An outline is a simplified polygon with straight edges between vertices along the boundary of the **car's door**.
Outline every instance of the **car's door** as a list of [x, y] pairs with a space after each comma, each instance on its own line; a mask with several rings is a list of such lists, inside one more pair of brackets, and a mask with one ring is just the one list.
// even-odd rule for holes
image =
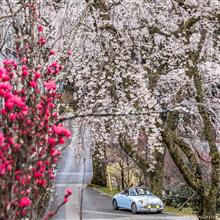
[[131, 205], [133, 201], [132, 197], [136, 194], [133, 193], [133, 189], [129, 189], [129, 191], [127, 197], [125, 201], [125, 204], [126, 208], [131, 209]]
[[130, 209], [131, 207], [132, 200], [129, 194], [129, 190], [125, 190], [125, 192], [121, 194], [121, 196], [120, 200], [121, 198], [120, 203], [121, 201], [120, 205], [123, 209], [124, 208]]
[[123, 208], [127, 208], [125, 206], [125, 202], [127, 195], [126, 196], [125, 192], [121, 192], [117, 197], [117, 201], [118, 207]]
[[126, 198], [124, 200], [124, 207], [128, 209], [132, 209], [131, 208], [132, 199], [131, 196], [127, 195], [126, 194]]

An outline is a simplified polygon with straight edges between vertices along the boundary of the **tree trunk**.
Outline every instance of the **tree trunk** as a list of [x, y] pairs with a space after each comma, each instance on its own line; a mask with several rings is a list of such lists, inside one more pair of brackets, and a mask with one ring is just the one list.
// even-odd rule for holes
[[117, 191], [121, 191], [120, 182], [117, 178], [116, 180], [117, 186]]
[[217, 200], [218, 190], [212, 188], [209, 193], [201, 197], [201, 205], [200, 209], [198, 213], [198, 219], [201, 220], [208, 220], [206, 219], [212, 220], [216, 220], [216, 212]]
[[120, 167], [121, 183], [121, 188], [124, 189], [125, 189], [125, 179], [124, 166], [123, 161], [120, 161], [118, 162]]
[[125, 183], [124, 170], [122, 168], [121, 173], [121, 183], [122, 189], [125, 189]]
[[149, 178], [149, 173], [147, 172], [145, 171], [147, 170], [143, 171], [142, 170], [144, 177], [144, 185], [148, 188], [150, 189]]
[[155, 166], [155, 170], [154, 171], [149, 173], [150, 190], [156, 195], [162, 198], [163, 184], [163, 175], [164, 157], [164, 153], [162, 154], [156, 151], [154, 153], [155, 158], [157, 162]]
[[93, 177], [91, 183], [97, 185], [103, 186], [106, 187], [107, 185], [107, 179], [106, 175], [107, 165], [105, 161], [105, 159], [100, 159], [100, 154], [98, 146], [94, 152], [93, 157]]
[[94, 161], [93, 159], [93, 173], [92, 184], [94, 184], [106, 187], [107, 186], [106, 169], [106, 165], [103, 163], [99, 161]]

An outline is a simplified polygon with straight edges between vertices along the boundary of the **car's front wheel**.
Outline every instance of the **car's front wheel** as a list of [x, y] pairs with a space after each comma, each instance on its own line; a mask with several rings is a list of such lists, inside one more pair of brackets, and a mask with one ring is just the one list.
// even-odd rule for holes
[[115, 198], [112, 202], [113, 209], [116, 210], [118, 209], [118, 207], [116, 199]]
[[134, 203], [132, 203], [131, 208], [131, 210], [133, 214], [137, 214], [137, 205]]

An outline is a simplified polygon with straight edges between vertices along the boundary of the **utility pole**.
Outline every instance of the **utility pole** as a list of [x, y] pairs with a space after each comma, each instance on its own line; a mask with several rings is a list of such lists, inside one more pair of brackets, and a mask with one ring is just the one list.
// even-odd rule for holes
[[111, 177], [109, 167], [107, 164], [107, 170], [108, 182], [110, 191], [112, 192], [112, 188]]

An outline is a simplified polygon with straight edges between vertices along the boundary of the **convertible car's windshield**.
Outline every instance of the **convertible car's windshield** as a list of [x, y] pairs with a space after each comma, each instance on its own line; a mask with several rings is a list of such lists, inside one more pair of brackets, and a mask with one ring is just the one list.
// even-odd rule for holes
[[130, 191], [130, 196], [134, 196], [147, 195], [152, 195], [151, 191], [150, 193], [146, 188], [131, 188]]

